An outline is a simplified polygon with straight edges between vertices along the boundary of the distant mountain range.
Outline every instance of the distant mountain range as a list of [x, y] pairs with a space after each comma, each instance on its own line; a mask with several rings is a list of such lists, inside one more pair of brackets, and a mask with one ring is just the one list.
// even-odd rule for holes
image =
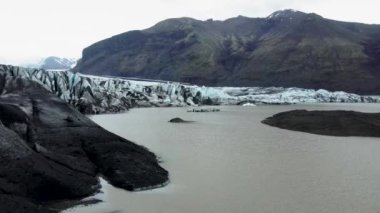
[[33, 68], [49, 70], [68, 70], [72, 68], [76, 65], [77, 61], [77, 59], [73, 58], [65, 58], [53, 56], [49, 56], [51, 57], [41, 58], [22, 59], [16, 60], [18, 59], [8, 60], [5, 58], [0, 58], [0, 63], [4, 64], [8, 64], [25, 67], [28, 68]]
[[202, 21], [189, 18], [178, 18], [165, 20], [148, 29], [140, 31], [130, 31], [98, 42], [88, 47], [83, 50], [82, 58], [74, 70], [84, 73], [91, 74], [136, 77], [177, 81], [213, 86], [275, 86], [311, 88], [316, 89], [341, 90], [364, 94], [380, 94], [380, 25], [371, 25], [343, 22], [326, 19], [314, 13], [309, 14], [292, 10], [284, 10], [275, 12], [266, 18], [250, 18], [241, 16], [221, 21], [208, 20]]
[[72, 68], [76, 65], [77, 61], [76, 59], [72, 58], [61, 58], [53, 56], [46, 58], [40, 63], [40, 67], [36, 67], [38, 68], [48, 70], [68, 70]]

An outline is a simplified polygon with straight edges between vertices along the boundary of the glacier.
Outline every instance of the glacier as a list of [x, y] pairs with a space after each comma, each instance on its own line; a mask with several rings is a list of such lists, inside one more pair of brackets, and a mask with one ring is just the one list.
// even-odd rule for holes
[[86, 75], [69, 71], [48, 71], [41, 69], [36, 69], [26, 68], [8, 65], [0, 65], [0, 77], [3, 78], [9, 76], [27, 79], [34, 81], [42, 85], [48, 90], [83, 113], [90, 114], [122, 112], [134, 107], [161, 107], [178, 106], [176, 107], [207, 105], [241, 105], [249, 103], [256, 104], [283, 104], [340, 102], [349, 103], [380, 103], [380, 97], [374, 96], [362, 96], [355, 94], [339, 91], [333, 92], [322, 89], [316, 90], [312, 89], [273, 87], [211, 87], [192, 85], [184, 83], [139, 79], [132, 79], [116, 77], [109, 77]]

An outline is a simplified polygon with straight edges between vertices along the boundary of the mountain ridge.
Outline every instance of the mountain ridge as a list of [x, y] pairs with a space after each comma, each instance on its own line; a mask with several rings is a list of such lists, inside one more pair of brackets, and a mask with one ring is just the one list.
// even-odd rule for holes
[[298, 87], [316, 89], [340, 90], [364, 94], [380, 94], [380, 39], [380, 25], [369, 25], [358, 23], [344, 22], [326, 19], [316, 14], [290, 10], [275, 11], [270, 16], [263, 18], [252, 18], [240, 16], [220, 21], [209, 20], [203, 21], [185, 17], [164, 20], [147, 29], [139, 31], [129, 31], [98, 42], [88, 47], [83, 50], [82, 58], [73, 70], [89, 74], [137, 77], [176, 81], [212, 86], [271, 86]]

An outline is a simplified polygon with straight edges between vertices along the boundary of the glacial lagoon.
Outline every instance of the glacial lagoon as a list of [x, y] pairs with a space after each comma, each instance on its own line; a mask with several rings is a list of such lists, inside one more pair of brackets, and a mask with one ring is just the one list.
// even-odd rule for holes
[[[94, 205], [77, 207], [64, 212], [99, 213], [114, 212], [147, 213], [204, 213], [208, 212], [229, 213], [250, 213], [254, 212], [269, 213], [309, 213], [332, 212], [337, 213], [378, 212], [380, 208], [380, 164], [380, 138], [323, 136], [274, 128], [260, 123], [263, 119], [279, 112], [295, 109], [322, 110], [330, 110], [341, 109], [368, 112], [380, 112], [380, 104], [308, 104], [306, 105], [288, 105], [248, 107], [234, 106], [222, 106], [220, 112], [204, 113], [190, 113], [184, 108], [145, 108], [135, 109], [123, 114], [98, 115], [90, 117], [97, 123], [108, 130], [146, 147], [157, 154], [162, 161], [162, 166], [170, 172], [171, 183], [165, 187], [148, 191], [130, 192], [115, 188], [102, 179], [103, 192], [94, 196], [105, 201]], [[171, 123], [167, 121], [177, 116], [194, 123]]]

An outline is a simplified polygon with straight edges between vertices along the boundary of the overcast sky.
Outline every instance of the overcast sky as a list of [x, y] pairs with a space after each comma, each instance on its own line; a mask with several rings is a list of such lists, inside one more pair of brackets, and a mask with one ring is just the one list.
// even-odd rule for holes
[[164, 19], [176, 17], [191, 17], [203, 20], [210, 18], [221, 20], [240, 15], [251, 17], [265, 17], [277, 10], [286, 9], [294, 9], [306, 12], [314, 12], [328, 18], [340, 20], [380, 24], [379, 0], [265, 0], [138, 0], [134, 1], [128, 0], [0, 0], [0, 25], [1, 29], [0, 36], [0, 62], [5, 60], [14, 61], [54, 55], [66, 57], [81, 57], [81, 50], [95, 42], [117, 34], [131, 30], [147, 28]]

